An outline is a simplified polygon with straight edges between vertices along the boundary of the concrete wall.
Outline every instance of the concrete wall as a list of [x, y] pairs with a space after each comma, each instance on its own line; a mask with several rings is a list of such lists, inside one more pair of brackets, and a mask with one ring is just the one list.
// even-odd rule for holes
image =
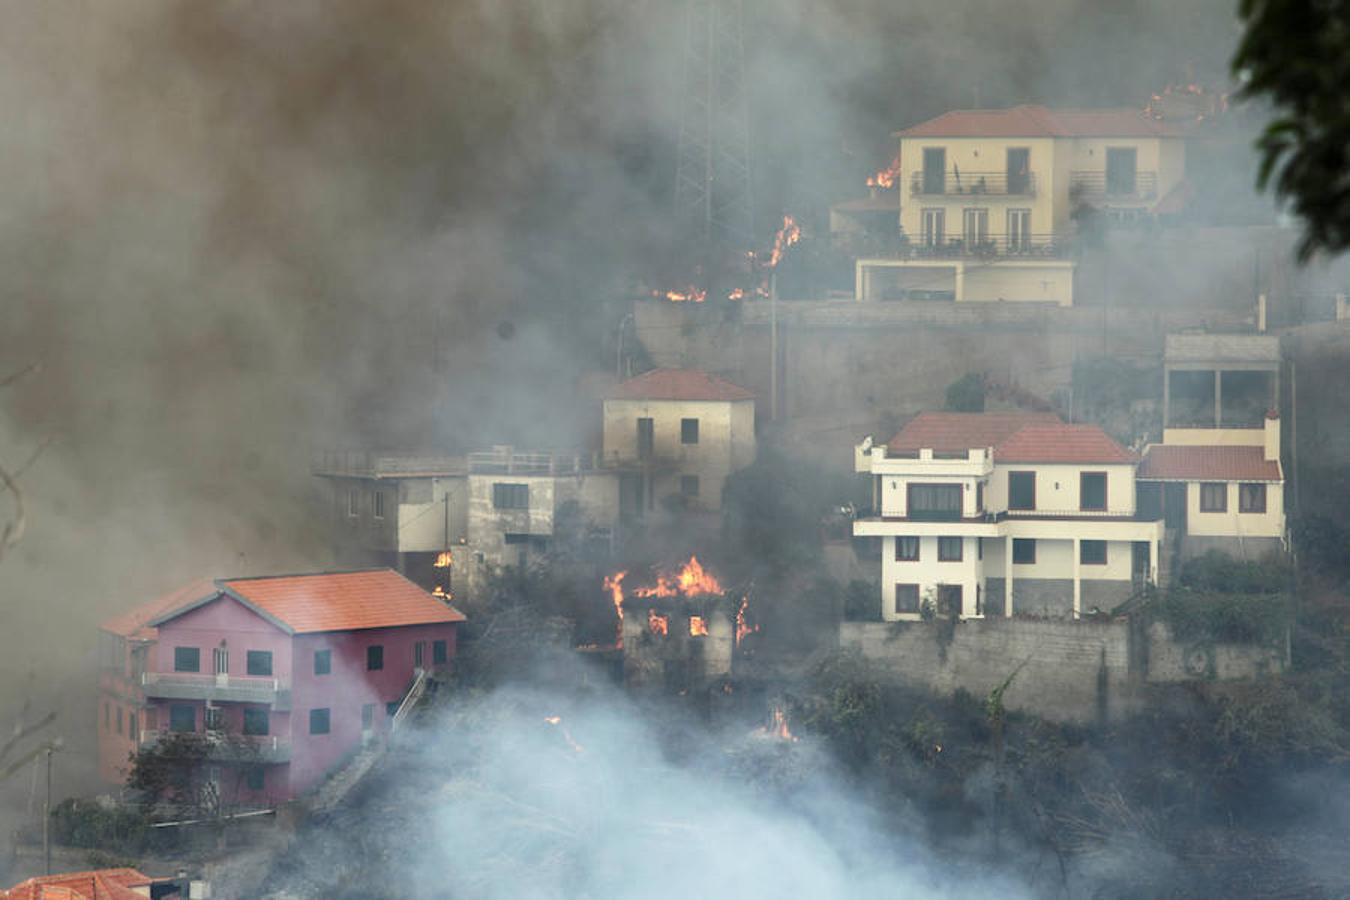
[[468, 502], [468, 489], [467, 478], [463, 476], [400, 479], [397, 485], [398, 497], [398, 551], [403, 552], [437, 552], [452, 546], [467, 538]]
[[[670, 690], [676, 692], [705, 686], [707, 682], [730, 674], [735, 644], [734, 614], [726, 598], [708, 598], [708, 602], [680, 597], [651, 601], [630, 599], [625, 602], [623, 626], [624, 678], [629, 687]], [[707, 635], [691, 634], [690, 616], [700, 614], [707, 628]], [[651, 627], [649, 612], [665, 617], [665, 633]]]
[[840, 631], [840, 646], [858, 651], [897, 676], [946, 694], [961, 688], [982, 699], [1021, 666], [1003, 698], [1007, 708], [1029, 712], [1058, 721], [1087, 721], [1117, 718], [1139, 707], [1146, 685], [1212, 679], [1243, 679], [1281, 671], [1284, 662], [1279, 652], [1254, 646], [1185, 644], [1172, 639], [1165, 626], [1155, 623], [1146, 633], [1124, 621], [1088, 622], [985, 619], [952, 623], [842, 623]]

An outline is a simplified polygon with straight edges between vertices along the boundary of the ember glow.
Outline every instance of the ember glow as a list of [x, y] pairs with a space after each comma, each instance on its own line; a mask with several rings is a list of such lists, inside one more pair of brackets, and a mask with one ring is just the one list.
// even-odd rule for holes
[[453, 557], [451, 551], [446, 550], [439, 553], [434, 563], [434, 568], [449, 568], [453, 563]]
[[689, 630], [691, 636], [706, 636], [708, 633], [708, 628], [705, 619], [700, 616], [691, 616], [689, 620]]
[[785, 712], [781, 706], [776, 705], [773, 709], [768, 724], [758, 732], [763, 736], [787, 742], [795, 742], [799, 739], [792, 734], [789, 728]]
[[736, 615], [736, 624], [735, 641], [737, 646], [739, 647], [743, 639], [748, 635], [759, 631], [759, 624], [751, 625], [746, 622], [746, 614], [748, 607], [748, 597], [743, 597]]
[[669, 627], [669, 616], [658, 614], [652, 609], [648, 609], [648, 628], [653, 635], [658, 635], [664, 637], [668, 635]]

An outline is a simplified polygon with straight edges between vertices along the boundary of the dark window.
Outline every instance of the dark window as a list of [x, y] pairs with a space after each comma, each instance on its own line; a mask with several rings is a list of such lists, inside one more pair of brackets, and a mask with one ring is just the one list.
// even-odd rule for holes
[[976, 513], [983, 513], [985, 508], [984, 499], [984, 495], [985, 483], [981, 481], [976, 484]]
[[269, 734], [269, 714], [267, 709], [246, 707], [243, 711], [243, 733], [247, 735], [264, 736]]
[[316, 735], [328, 734], [330, 731], [330, 711], [327, 707], [320, 709], [311, 709], [309, 713], [309, 734]]
[[1034, 564], [1036, 561], [1036, 543], [1035, 539], [1022, 539], [1014, 538], [1012, 550], [1013, 564]]
[[248, 650], [246, 654], [246, 670], [248, 675], [255, 676], [269, 676], [273, 675], [272, 652], [268, 651]]
[[654, 422], [652, 418], [638, 418], [637, 423], [637, 451], [640, 459], [648, 459], [654, 454]]
[[493, 506], [497, 509], [529, 509], [529, 484], [507, 483], [493, 483]]
[[937, 611], [940, 616], [960, 616], [963, 612], [963, 587], [959, 585], [938, 585], [937, 596]]
[[200, 649], [195, 647], [174, 647], [174, 670], [178, 672], [200, 672]]
[[383, 519], [385, 515], [385, 494], [381, 491], [374, 492], [374, 517], [377, 519]]
[[895, 538], [895, 561], [918, 561], [920, 557], [920, 537], [906, 537]]
[[938, 537], [938, 561], [961, 561], [963, 557], [963, 537]]
[[1080, 544], [1080, 564], [1103, 565], [1107, 563], [1107, 542], [1100, 540], [1083, 540]]
[[961, 518], [962, 510], [962, 486], [958, 484], [932, 484], [910, 483], [907, 490], [907, 498], [908, 514], [910, 518], [928, 520], [953, 520]]
[[1080, 474], [1080, 507], [1084, 510], [1105, 510], [1107, 506], [1107, 475], [1103, 472], [1085, 472]]
[[170, 732], [194, 732], [196, 728], [195, 706], [187, 704], [170, 704]]
[[420, 668], [424, 665], [425, 645], [425, 641], [419, 641], [414, 643], [414, 666]]
[[445, 640], [437, 640], [432, 643], [432, 658], [433, 665], [442, 665], [448, 663], [448, 642]]
[[1137, 154], [1135, 148], [1106, 148], [1106, 191], [1108, 195], [1125, 196], [1136, 194]]
[[374, 645], [367, 648], [367, 669], [371, 671], [383, 670], [383, 647], [380, 645]]
[[1267, 512], [1266, 487], [1265, 483], [1241, 483], [1239, 487], [1239, 513], [1263, 513]]
[[684, 444], [699, 444], [699, 420], [696, 418], [681, 418], [681, 442]]
[[122, 734], [123, 730], [123, 707], [118, 706], [116, 710], [116, 730], [118, 734]]
[[369, 703], [362, 706], [361, 717], [362, 730], [368, 731], [373, 729], [374, 720], [375, 704]]
[[919, 586], [915, 584], [897, 584], [895, 588], [895, 613], [919, 613]]
[[504, 533], [503, 538], [505, 544], [510, 545], [518, 545], [529, 544], [531, 535], [519, 533]]
[[246, 782], [248, 789], [255, 791], [260, 791], [264, 789], [265, 785], [265, 769], [261, 766], [252, 766], [247, 769]]
[[1015, 510], [1034, 510], [1036, 504], [1035, 473], [1028, 471], [1009, 472], [1008, 480], [1009, 485], [1008, 508]]
[[945, 158], [945, 148], [923, 148], [923, 193], [928, 194], [944, 194]]
[[347, 498], [347, 515], [350, 517], [356, 517], [359, 512], [359, 489], [355, 487], [351, 487], [348, 491]]
[[1200, 512], [1226, 512], [1227, 506], [1227, 483], [1201, 483], [1200, 488]]
[[128, 711], [128, 735], [133, 742], [137, 742], [139, 729], [138, 712], [135, 708]]
[[331, 649], [325, 649], [323, 650], [316, 650], [314, 654], [314, 675], [326, 675], [331, 673]]
[[1011, 195], [1028, 194], [1030, 180], [1029, 157], [1029, 148], [1006, 148], [1006, 170], [1007, 192]]
[[401, 701], [390, 701], [386, 703], [386, 713], [387, 717], [392, 718], [395, 716], [401, 704]]
[[681, 494], [687, 497], [697, 497], [699, 493], [699, 480], [698, 476], [685, 475], [680, 477], [680, 488]]
[[224, 718], [223, 711], [220, 707], [210, 706], [204, 707], [204, 726], [205, 730], [218, 732], [224, 730]]

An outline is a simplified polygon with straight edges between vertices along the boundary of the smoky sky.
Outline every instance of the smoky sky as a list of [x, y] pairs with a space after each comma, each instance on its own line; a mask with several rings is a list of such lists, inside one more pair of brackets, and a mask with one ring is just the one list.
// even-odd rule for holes
[[[585, 437], [589, 411], [575, 377], [613, 364], [609, 343], [633, 286], [667, 264], [684, 32], [678, 3], [569, 0], [98, 3], [87, 0], [0, 3], [0, 354], [6, 372], [36, 361], [42, 371], [0, 393], [0, 460], [20, 461], [44, 440], [53, 443], [26, 475], [29, 536], [0, 566], [0, 714], [34, 691], [44, 704], [69, 704], [76, 723], [89, 682], [90, 622], [192, 578], [312, 569], [331, 565], [307, 466], [312, 449], [360, 446], [457, 451], [496, 442], [565, 447]], [[889, 132], [947, 108], [1025, 102], [1140, 105], [1167, 82], [1221, 80], [1237, 30], [1231, 2], [1053, 0], [884, 2], [880, 0], [746, 0], [744, 52], [757, 221], [764, 245], [784, 210], [820, 225], [828, 202], [857, 193], [863, 177], [889, 157]]]

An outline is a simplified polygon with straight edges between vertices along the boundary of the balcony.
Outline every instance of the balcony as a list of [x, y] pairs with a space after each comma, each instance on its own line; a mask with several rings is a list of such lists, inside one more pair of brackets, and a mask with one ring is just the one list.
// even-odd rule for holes
[[1076, 248], [1076, 242], [1068, 235], [1046, 234], [1039, 235], [1025, 234], [1016, 236], [992, 235], [970, 240], [960, 237], [947, 238], [923, 235], [918, 241], [897, 244], [898, 257], [902, 259], [943, 259], [1012, 260], [1061, 259], [1072, 256]]
[[509, 446], [499, 446], [490, 451], [472, 452], [467, 455], [468, 472], [472, 474], [501, 474], [527, 476], [550, 476], [582, 474], [596, 470], [600, 463], [591, 453], [573, 453], [553, 451], [520, 452]]
[[1092, 204], [1135, 203], [1153, 202], [1158, 198], [1157, 173], [1152, 171], [1136, 171], [1133, 178], [1109, 176], [1105, 171], [1075, 171], [1070, 173], [1070, 195]]
[[1034, 173], [1017, 175], [1006, 172], [964, 172], [956, 171], [939, 174], [919, 171], [914, 173], [910, 182], [910, 194], [914, 197], [931, 197], [952, 195], [965, 196], [978, 196], [1033, 197], [1036, 193], [1036, 179]]
[[173, 700], [196, 700], [216, 702], [239, 702], [267, 704], [282, 712], [291, 708], [291, 694], [289, 678], [271, 677], [219, 675], [179, 672], [147, 672], [142, 675], [142, 687], [146, 696], [150, 698]]
[[[289, 762], [291, 758], [291, 744], [288, 738], [280, 736], [249, 736], [209, 731], [205, 732], [187, 732], [205, 740], [208, 749], [207, 758], [213, 761], [272, 764]], [[142, 750], [152, 748], [168, 735], [176, 733], [165, 730], [147, 730], [142, 732], [139, 745]]]

